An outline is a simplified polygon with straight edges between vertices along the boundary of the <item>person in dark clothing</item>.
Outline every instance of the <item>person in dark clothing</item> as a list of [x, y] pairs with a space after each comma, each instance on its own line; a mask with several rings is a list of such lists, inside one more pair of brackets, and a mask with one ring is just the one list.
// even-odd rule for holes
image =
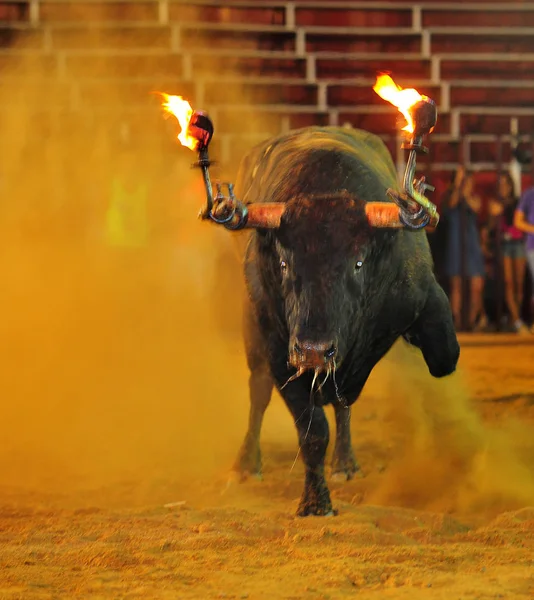
[[445, 272], [450, 282], [450, 300], [456, 328], [461, 328], [462, 296], [462, 275], [469, 280], [470, 300], [468, 319], [468, 329], [473, 329], [477, 320], [483, 313], [483, 294], [485, 270], [477, 219], [481, 208], [481, 198], [473, 192], [473, 176], [460, 166], [454, 174], [451, 182], [442, 199], [442, 212], [447, 221], [447, 237], [445, 263]]

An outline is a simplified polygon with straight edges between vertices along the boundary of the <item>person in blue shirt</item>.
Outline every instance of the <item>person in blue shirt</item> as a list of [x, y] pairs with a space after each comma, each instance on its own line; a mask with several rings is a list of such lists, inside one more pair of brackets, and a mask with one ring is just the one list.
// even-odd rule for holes
[[[514, 224], [516, 228], [526, 234], [526, 253], [527, 261], [531, 275], [532, 282], [534, 283], [534, 186], [524, 192], [519, 203], [514, 215]], [[531, 299], [531, 313], [534, 313], [534, 295]], [[531, 333], [534, 333], [534, 324], [531, 328]]]

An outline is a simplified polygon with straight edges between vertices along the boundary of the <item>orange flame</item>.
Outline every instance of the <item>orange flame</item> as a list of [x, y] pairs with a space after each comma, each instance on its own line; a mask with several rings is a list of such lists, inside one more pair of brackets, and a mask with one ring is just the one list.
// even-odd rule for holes
[[376, 85], [372, 88], [378, 95], [398, 108], [407, 121], [407, 125], [402, 130], [410, 133], [414, 133], [414, 124], [408, 109], [425, 97], [418, 93], [414, 88], [404, 89], [397, 85], [389, 75], [382, 74], [377, 77]]
[[189, 123], [193, 114], [193, 110], [188, 102], [180, 96], [165, 94], [167, 93], [162, 93], [163, 99], [164, 99], [163, 106], [164, 110], [176, 117], [179, 123], [181, 130], [177, 137], [181, 144], [189, 148], [194, 151], [197, 147], [198, 143], [197, 139], [187, 133]]

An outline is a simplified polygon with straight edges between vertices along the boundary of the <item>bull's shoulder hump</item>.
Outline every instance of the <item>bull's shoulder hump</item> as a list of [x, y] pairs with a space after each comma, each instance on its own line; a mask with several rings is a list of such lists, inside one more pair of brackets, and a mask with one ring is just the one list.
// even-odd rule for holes
[[352, 128], [329, 126], [312, 126], [290, 131], [268, 139], [253, 147], [244, 157], [240, 165], [236, 189], [240, 190], [244, 200], [248, 202], [260, 194], [259, 185], [268, 185], [274, 173], [278, 177], [283, 177], [283, 172], [289, 170], [305, 157], [315, 152], [333, 151], [354, 158], [354, 163], [372, 173], [382, 182], [385, 187], [396, 186], [396, 172], [390, 152], [380, 137], [365, 130]]

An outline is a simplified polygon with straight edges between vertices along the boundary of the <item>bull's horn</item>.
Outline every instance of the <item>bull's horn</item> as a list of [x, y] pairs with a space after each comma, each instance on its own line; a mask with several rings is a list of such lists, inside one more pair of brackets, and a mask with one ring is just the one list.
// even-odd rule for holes
[[[405, 226], [401, 219], [401, 208], [394, 203], [384, 202], [368, 202], [365, 206], [365, 210], [368, 222], [372, 227], [381, 228], [402, 228]], [[438, 217], [431, 215], [429, 225], [431, 227], [435, 227], [438, 221]]]
[[281, 219], [285, 209], [285, 203], [254, 203], [246, 206], [247, 210], [246, 224], [245, 227], [250, 228], [257, 228], [274, 229], [280, 226]]

